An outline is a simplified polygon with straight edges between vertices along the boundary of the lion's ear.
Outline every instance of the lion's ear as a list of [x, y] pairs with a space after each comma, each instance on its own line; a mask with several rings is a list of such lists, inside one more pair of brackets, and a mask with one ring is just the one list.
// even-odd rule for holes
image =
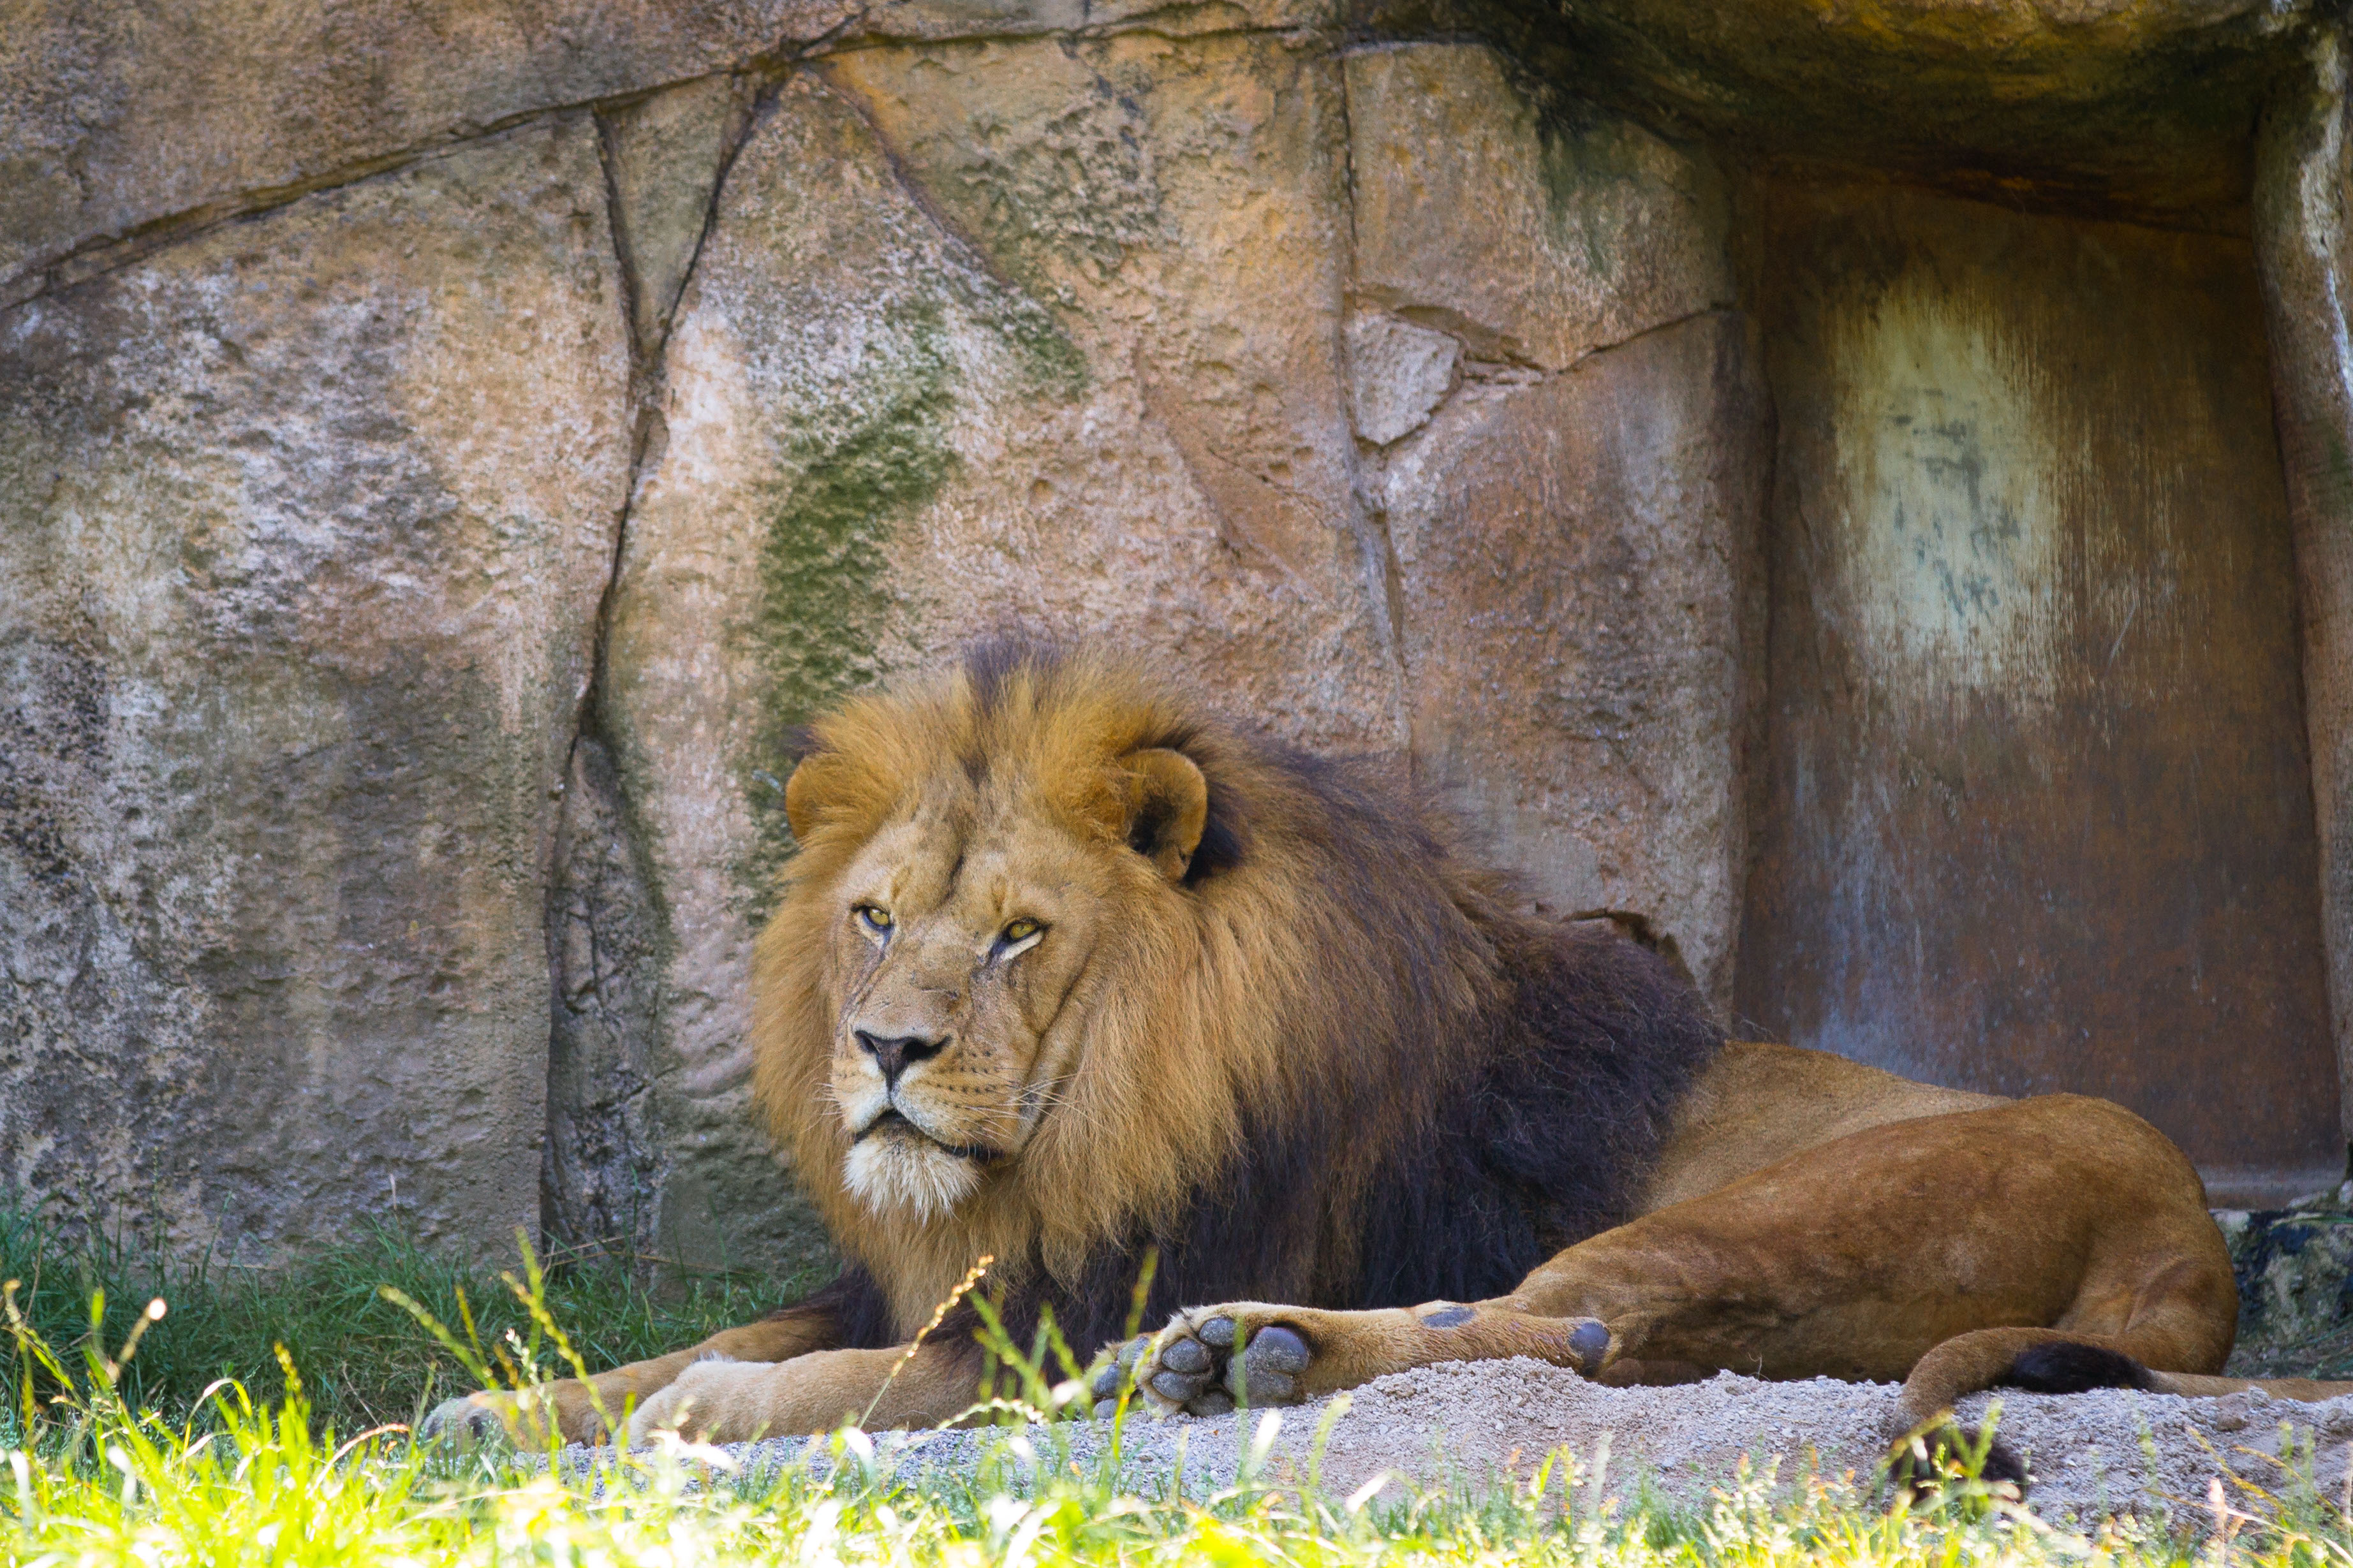
[[1208, 801], [1207, 780], [1195, 762], [1176, 750], [1155, 748], [1130, 753], [1124, 761], [1130, 773], [1130, 816], [1125, 837], [1131, 848], [1151, 859], [1171, 881], [1182, 879], [1207, 826]]

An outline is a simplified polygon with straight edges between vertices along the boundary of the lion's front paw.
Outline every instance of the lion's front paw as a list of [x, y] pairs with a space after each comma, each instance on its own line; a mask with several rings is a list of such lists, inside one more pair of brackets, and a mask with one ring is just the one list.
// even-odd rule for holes
[[1255, 1406], [1292, 1405], [1305, 1397], [1303, 1377], [1314, 1357], [1309, 1340], [1296, 1327], [1267, 1320], [1276, 1309], [1225, 1306], [1181, 1310], [1160, 1333], [1132, 1341], [1097, 1380], [1094, 1390], [1100, 1399], [1116, 1395], [1122, 1374], [1132, 1367], [1138, 1393], [1157, 1415], [1223, 1415], [1241, 1402]]
[[628, 1429], [629, 1445], [634, 1447], [646, 1446], [659, 1432], [674, 1432], [691, 1440], [701, 1435], [691, 1419], [694, 1412], [686, 1393], [675, 1383], [651, 1394], [638, 1405], [629, 1420]]
[[605, 1425], [584, 1384], [567, 1381], [518, 1392], [483, 1391], [444, 1401], [428, 1415], [417, 1432], [420, 1440], [450, 1442], [470, 1447], [501, 1441], [537, 1447], [548, 1442], [551, 1418], [555, 1436], [566, 1443], [599, 1443], [605, 1440]]
[[583, 1401], [567, 1402], [548, 1389], [520, 1392], [482, 1391], [444, 1401], [427, 1415], [418, 1431], [420, 1440], [451, 1442], [469, 1447], [499, 1442], [542, 1446], [547, 1439], [545, 1408], [553, 1407], [557, 1433], [565, 1442], [596, 1442], [602, 1439], [603, 1423]]

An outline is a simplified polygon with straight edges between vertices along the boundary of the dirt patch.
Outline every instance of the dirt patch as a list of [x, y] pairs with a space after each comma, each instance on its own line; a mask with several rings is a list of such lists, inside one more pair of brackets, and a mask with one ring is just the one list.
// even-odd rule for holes
[[[1353, 1392], [1330, 1426], [1318, 1472], [1324, 1491], [1342, 1498], [1387, 1471], [1398, 1485], [1481, 1487], [1509, 1476], [1525, 1482], [1551, 1452], [1565, 1448], [1576, 1458], [1579, 1497], [1632, 1498], [1645, 1489], [1690, 1505], [1733, 1480], [1744, 1458], [1788, 1488], [1810, 1472], [1869, 1487], [1878, 1458], [1901, 1431], [1896, 1385], [1816, 1381], [1772, 1384], [1725, 1373], [1703, 1384], [1668, 1388], [1609, 1390], [1543, 1363], [1520, 1360], [1438, 1365], [1382, 1378]], [[2227, 1473], [2278, 1493], [2291, 1461], [2332, 1500], [2346, 1487], [2353, 1397], [2304, 1405], [2253, 1394], [2204, 1400], [2105, 1390], [2079, 1395], [1981, 1394], [1960, 1406], [1964, 1419], [1979, 1420], [1996, 1397], [2002, 1439], [2026, 1459], [2032, 1480], [2030, 1500], [2047, 1521], [2085, 1523], [2115, 1512], [2170, 1513], [2200, 1524], [2212, 1478]], [[1123, 1467], [1130, 1484], [1152, 1492], [1182, 1473], [1188, 1492], [1229, 1484], [1264, 1413], [1154, 1423], [1137, 1413], [1125, 1428]], [[995, 1431], [878, 1434], [878, 1457], [903, 1473], [967, 1468], [1009, 1436]], [[1331, 1400], [1282, 1411], [1263, 1472], [1291, 1481], [1306, 1479]], [[1086, 1421], [1068, 1429], [1074, 1459], [1086, 1466], [1104, 1450], [1109, 1424]], [[735, 1452], [756, 1466], [797, 1460], [806, 1446], [798, 1439], [745, 1446]], [[2225, 1483], [2235, 1503], [2247, 1494]]]

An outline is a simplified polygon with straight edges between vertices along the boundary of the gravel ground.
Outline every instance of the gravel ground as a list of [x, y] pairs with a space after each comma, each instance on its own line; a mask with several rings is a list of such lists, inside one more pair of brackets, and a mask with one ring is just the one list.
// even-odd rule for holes
[[[1332, 1422], [1319, 1472], [1324, 1491], [1341, 1498], [1387, 1473], [1384, 1488], [1484, 1486], [1508, 1475], [1525, 1479], [1550, 1452], [1566, 1447], [1578, 1461], [1579, 1495], [1626, 1498], [1646, 1487], [1683, 1503], [1701, 1503], [1733, 1479], [1741, 1458], [1777, 1459], [1783, 1487], [1810, 1472], [1868, 1484], [1877, 1458], [1900, 1432], [1896, 1386], [1831, 1382], [1767, 1383], [1725, 1373], [1702, 1384], [1610, 1390], [1551, 1366], [1525, 1359], [1433, 1366], [1380, 1379], [1355, 1391]], [[2030, 1467], [2030, 1501], [2047, 1521], [2087, 1523], [2109, 1512], [2168, 1512], [2201, 1524], [2211, 1480], [2225, 1469], [2272, 1492], [2284, 1489], [2283, 1443], [2292, 1443], [2321, 1493], [2334, 1500], [2346, 1485], [2353, 1398], [2304, 1405], [2252, 1394], [2205, 1400], [2109, 1390], [2070, 1396], [2000, 1394], [2000, 1432]], [[1124, 1467], [1129, 1483], [1149, 1493], [1171, 1483], [1181, 1470], [1187, 1490], [1199, 1494], [1229, 1483], [1265, 1413], [1155, 1423], [1138, 1412], [1128, 1420]], [[1004, 1432], [877, 1433], [878, 1459], [903, 1474], [968, 1468], [1013, 1440]], [[1261, 1475], [1288, 1481], [1304, 1480], [1328, 1401], [1283, 1411]], [[807, 1444], [797, 1438], [735, 1447], [735, 1459], [756, 1468], [799, 1460]], [[1078, 1463], [1090, 1465], [1108, 1440], [1108, 1423], [1081, 1422], [1064, 1428]], [[1992, 1396], [1978, 1396], [1960, 1406], [1964, 1418], [1979, 1419]], [[1047, 1440], [1034, 1434], [1023, 1446], [1039, 1452]]]

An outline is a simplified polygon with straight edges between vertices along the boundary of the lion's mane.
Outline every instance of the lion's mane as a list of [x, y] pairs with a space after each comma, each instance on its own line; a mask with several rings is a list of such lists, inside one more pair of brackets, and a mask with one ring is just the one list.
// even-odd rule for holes
[[[757, 945], [754, 1038], [756, 1098], [850, 1266], [822, 1296], [849, 1345], [888, 1345], [912, 1335], [977, 1254], [991, 1253], [1008, 1329], [1025, 1337], [1046, 1306], [1081, 1356], [1121, 1332], [1146, 1250], [1159, 1254], [1145, 1321], [1182, 1305], [1241, 1298], [1361, 1308], [1501, 1295], [1550, 1253], [1626, 1217], [1684, 1090], [1723, 1042], [1686, 981], [1657, 955], [1609, 931], [1515, 913], [1507, 879], [1468, 862], [1444, 816], [1366, 767], [1313, 757], [1225, 721], [1116, 658], [997, 644], [928, 679], [849, 701], [812, 726], [799, 766], [818, 771], [824, 806], [788, 865], [781, 904]], [[826, 931], [840, 917], [834, 885], [858, 850], [933, 773], [1020, 771], [1044, 808], [1087, 820], [1117, 758], [1153, 746], [1184, 752], [1208, 782], [1208, 822], [1184, 879], [1186, 918], [1112, 921], [1069, 1005], [1090, 1008], [1085, 1049], [1027, 1147], [949, 1219], [926, 1223], [871, 1212], [843, 1184], [846, 1140], [826, 1081], [836, 1024], [822, 984]]]

